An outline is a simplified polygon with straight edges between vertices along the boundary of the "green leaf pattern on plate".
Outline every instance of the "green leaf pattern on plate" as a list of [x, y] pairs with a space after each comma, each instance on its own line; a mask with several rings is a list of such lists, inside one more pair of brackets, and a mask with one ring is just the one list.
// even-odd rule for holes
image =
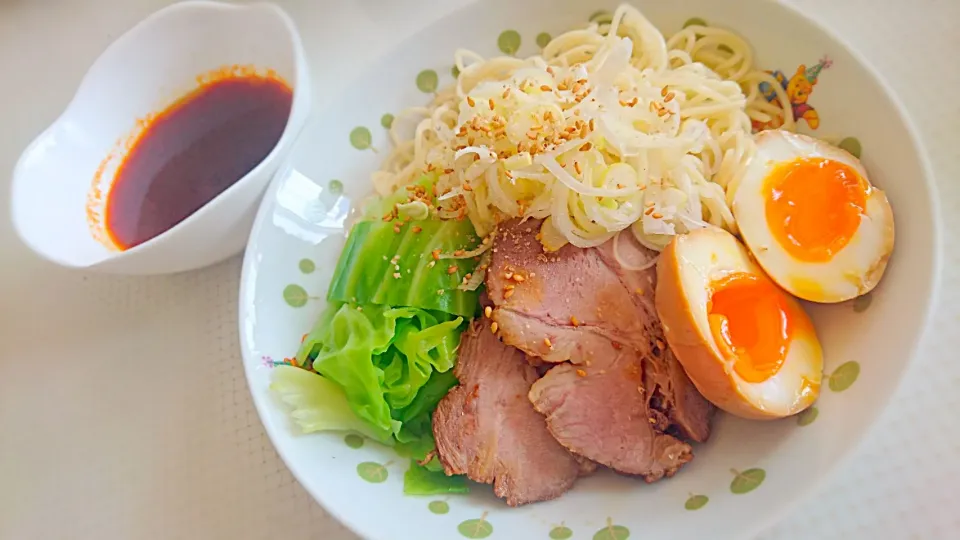
[[708, 26], [708, 23], [703, 19], [698, 17], [694, 17], [689, 19], [683, 24], [683, 28], [686, 28], [690, 26]]
[[387, 129], [391, 128], [392, 125], [395, 119], [394, 115], [389, 113], [385, 113], [381, 118], [381, 126]]
[[346, 445], [351, 448], [356, 449], [361, 448], [364, 444], [364, 437], [354, 434], [347, 434], [344, 439]]
[[730, 485], [730, 491], [734, 494], [745, 494], [751, 492], [761, 485], [765, 478], [766, 474], [764, 469], [758, 468], [752, 468], [741, 472], [733, 469], [730, 471], [735, 475]]
[[707, 504], [709, 500], [708, 496], [700, 494], [696, 494], [690, 496], [687, 500], [684, 505], [685, 509], [690, 511], [699, 510]]
[[573, 536], [573, 531], [569, 528], [565, 526], [561, 525], [552, 529], [549, 534], [549, 538], [553, 540], [567, 540]]
[[817, 419], [819, 412], [818, 408], [816, 406], [812, 406], [797, 415], [797, 422], [798, 426], [806, 426], [811, 424]]
[[435, 501], [431, 501], [428, 505], [428, 509], [431, 513], [439, 515], [447, 514], [449, 511], [449, 504], [444, 501], [437, 500]]
[[871, 304], [873, 299], [873, 294], [869, 292], [865, 294], [858, 297], [853, 300], [853, 311], [856, 313], [861, 313], [867, 310]]
[[459, 68], [455, 65], [451, 67], [451, 73], [454, 78], [458, 78], [460, 74], [460, 72]]
[[357, 127], [350, 132], [350, 142], [353, 147], [359, 150], [365, 150], [371, 148], [372, 142], [372, 136], [369, 130], [365, 127]]
[[292, 307], [296, 308], [303, 307], [308, 301], [309, 297], [305, 289], [299, 285], [291, 284], [284, 288], [283, 293], [283, 297], [286, 303]]
[[550, 34], [545, 32], [541, 32], [541, 33], [537, 35], [535, 39], [536, 43], [541, 49], [546, 47], [550, 42], [552, 38]]
[[461, 535], [470, 539], [480, 539], [489, 537], [493, 532], [493, 526], [486, 519], [486, 513], [484, 513], [482, 517], [478, 519], [472, 519], [461, 522], [457, 528]]
[[343, 184], [340, 180], [334, 179], [329, 181], [328, 188], [332, 194], [338, 195], [343, 192]]
[[504, 54], [513, 55], [519, 50], [521, 43], [521, 36], [516, 30], [506, 30], [499, 35], [497, 42], [498, 47]]
[[608, 518], [606, 526], [595, 533], [592, 540], [626, 540], [630, 535], [629, 529], [627, 527], [620, 525], [614, 525], [611, 518]]
[[385, 466], [374, 462], [364, 462], [357, 465], [357, 474], [364, 480], [371, 483], [380, 483], [385, 482], [388, 477], [388, 471]]
[[437, 90], [439, 81], [438, 74], [433, 70], [424, 70], [419, 73], [416, 78], [416, 85], [419, 90], [425, 93], [432, 93]]
[[301, 272], [305, 274], [309, 274], [315, 271], [315, 263], [310, 259], [304, 258], [299, 261], [298, 267]]
[[841, 392], [846, 390], [852, 386], [859, 376], [860, 370], [859, 362], [854, 361], [849, 361], [837, 367], [829, 377], [828, 382], [829, 388], [835, 392]]
[[860, 141], [854, 137], [847, 137], [839, 142], [838, 147], [848, 152], [859, 159], [861, 157], [862, 149]]

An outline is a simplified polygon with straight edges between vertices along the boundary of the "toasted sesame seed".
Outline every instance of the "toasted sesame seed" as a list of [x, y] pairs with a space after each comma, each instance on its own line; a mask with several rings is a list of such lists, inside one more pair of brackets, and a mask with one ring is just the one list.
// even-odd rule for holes
[[505, 291], [503, 296], [506, 299], [510, 298], [514, 293], [515, 292], [513, 289], [509, 289]]
[[674, 99], [675, 95], [672, 91], [665, 96], [664, 97], [664, 103], [672, 101]]
[[588, 142], [581, 146], [580, 149], [582, 151], [587, 151], [591, 149], [592, 147], [592, 143]]
[[474, 100], [471, 96], [467, 96], [466, 100], [468, 104], [470, 107], [474, 107], [476, 104]]
[[652, 206], [651, 205], [644, 213], [645, 215], [649, 215], [654, 212], [655, 208]]
[[582, 169], [578, 161], [574, 161], [574, 168], [578, 174], [582, 174]]
[[571, 316], [570, 322], [574, 327], [578, 327], [580, 323], [576, 316]]
[[392, 274], [394, 279], [399, 279], [401, 276], [402, 275], [398, 272], [396, 272]]
[[644, 294], [644, 290], [641, 288], [636, 288], [635, 291], [635, 293], [639, 295], [643, 295]]
[[498, 323], [496, 322], [492, 322], [491, 325], [491, 332], [495, 334], [498, 330]]
[[495, 102], [493, 98], [490, 98], [488, 101], [489, 108], [491, 111], [495, 109]]
[[401, 231], [401, 229], [400, 224], [395, 224], [393, 229], [395, 233], [399, 234]]
[[413, 227], [412, 228], [412, 232], [416, 234], [416, 233], [420, 233], [422, 230], [423, 229], [419, 226], [415, 226]]
[[521, 283], [525, 281], [525, 279], [523, 275], [519, 274], [514, 274], [513, 279], [515, 281], [519, 283]]
[[666, 86], [661, 89], [661, 96], [664, 97], [666, 96], [668, 92], [668, 88]]
[[655, 418], [651, 417], [647, 419], [648, 420], [650, 424], [656, 424], [657, 422]]
[[458, 268], [456, 265], [450, 265], [447, 269], [447, 273], [450, 274], [454, 274], [456, 271], [457, 273]]
[[541, 85], [540, 88], [541, 91], [550, 91], [551, 89], [551, 87], [547, 85]]
[[662, 219], [663, 217], [663, 215], [662, 214], [657, 212], [653, 212], [651, 216], [652, 218], [657, 219]]
[[511, 87], [507, 87], [502, 94], [502, 98], [506, 99], [507, 98], [508, 98], [511, 92]]
[[486, 306], [484, 309], [484, 313], [485, 317], [489, 318], [491, 316], [492, 312], [492, 307], [490, 306]]
[[565, 84], [561, 82], [557, 87], [557, 90], [561, 91], [565, 91], [568, 90], [568, 86]]
[[473, 191], [473, 189], [470, 185], [470, 184], [465, 183], [462, 185], [462, 189], [465, 191], [469, 191], [467, 192]]
[[532, 131], [528, 131], [526, 134], [527, 138], [534, 141], [538, 139], [538, 135], [536, 132]]
[[452, 174], [454, 171], [454, 169], [450, 168], [444, 169], [444, 174]]
[[436, 249], [432, 251], [431, 254], [434, 260], [438, 260], [440, 259], [440, 255], [441, 251], [442, 250]]
[[505, 272], [503, 275], [504, 279], [509, 280], [511, 280], [512, 279], [514, 274], [511, 272]]
[[587, 373], [582, 369], [578, 369], [577, 368], [576, 373], [579, 377], [586, 377], [587, 375]]
[[548, 337], [545, 337], [543, 341], [545, 345], [549, 348], [552, 348], [553, 346], [552, 342], [551, 341]]

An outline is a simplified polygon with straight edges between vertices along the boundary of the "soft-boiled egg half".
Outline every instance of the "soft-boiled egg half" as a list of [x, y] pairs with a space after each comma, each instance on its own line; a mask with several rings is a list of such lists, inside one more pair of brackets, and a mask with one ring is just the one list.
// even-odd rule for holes
[[733, 195], [732, 208], [743, 240], [767, 274], [785, 290], [804, 300], [827, 303], [849, 300], [872, 290], [881, 278], [894, 245], [894, 220], [890, 205], [884, 193], [872, 186], [860, 161], [842, 149], [806, 136], [778, 130], [761, 132], [755, 138], [757, 149]]
[[798, 413], [812, 404], [819, 395], [822, 373], [822, 351], [812, 323], [798, 302], [775, 284], [751, 258], [745, 247], [730, 233], [718, 228], [707, 228], [676, 236], [659, 257], [656, 305], [670, 347], [701, 394], [718, 407], [734, 415], [754, 419], [775, 419]]

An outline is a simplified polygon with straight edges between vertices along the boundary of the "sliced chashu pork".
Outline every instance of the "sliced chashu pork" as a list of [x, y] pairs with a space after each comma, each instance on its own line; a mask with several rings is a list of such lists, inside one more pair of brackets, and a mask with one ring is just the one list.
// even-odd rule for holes
[[641, 475], [651, 481], [672, 473], [692, 457], [689, 446], [664, 432], [674, 432], [700, 442], [707, 438], [713, 407], [700, 396], [666, 345], [654, 305], [655, 267], [639, 268], [654, 255], [626, 234], [618, 245], [612, 240], [597, 248], [583, 249], [567, 246], [554, 253], [544, 253], [536, 237], [539, 221], [501, 223], [495, 239], [493, 256], [486, 282], [489, 296], [497, 307], [492, 314], [503, 341], [547, 362], [573, 362], [551, 369], [531, 390], [530, 397], [538, 411], [546, 415], [549, 430], [571, 451], [626, 473]]
[[622, 351], [612, 361], [585, 367], [565, 363], [555, 367], [531, 388], [529, 397], [537, 409], [546, 416], [549, 428], [554, 437], [573, 452], [624, 473], [642, 476], [649, 483], [673, 474], [693, 457], [690, 445], [656, 429], [642, 393], [641, 368], [638, 356], [629, 351]]
[[463, 334], [455, 373], [461, 383], [442, 399], [433, 415], [433, 428], [439, 458], [447, 474], [465, 474], [474, 481], [493, 484], [495, 493], [511, 506], [556, 498], [571, 488], [577, 477], [592, 470], [593, 463], [585, 463], [562, 447], [547, 429], [544, 417], [535, 411], [527, 396], [532, 383], [538, 379], [537, 371], [518, 349], [504, 345], [491, 331], [489, 319], [482, 318], [474, 321], [469, 329]]

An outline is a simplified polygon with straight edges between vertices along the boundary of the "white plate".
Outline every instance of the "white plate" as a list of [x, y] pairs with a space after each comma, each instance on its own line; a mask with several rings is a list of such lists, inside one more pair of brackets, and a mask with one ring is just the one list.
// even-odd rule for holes
[[[240, 306], [244, 365], [257, 408], [278, 451], [308, 492], [361, 535], [372, 538], [454, 538], [478, 531], [494, 538], [561, 538], [568, 529], [576, 538], [696, 538], [708, 529], [715, 538], [746, 537], [772, 522], [805, 494], [850, 451], [882, 409], [908, 363], [925, 322], [937, 277], [936, 204], [925, 162], [898, 104], [858, 58], [818, 27], [786, 7], [760, 0], [722, 5], [706, 0], [648, 4], [643, 10], [659, 28], [672, 33], [693, 15], [744, 34], [756, 49], [760, 66], [793, 74], [800, 64], [811, 66], [827, 55], [833, 64], [822, 70], [809, 102], [818, 111], [821, 125], [812, 134], [835, 139], [856, 138], [873, 182], [887, 191], [898, 219], [897, 252], [868, 310], [856, 313], [850, 304], [811, 309], [825, 352], [826, 374], [834, 376], [836, 392], [826, 383], [815, 416], [764, 424], [719, 417], [710, 443], [697, 448], [697, 459], [675, 478], [652, 485], [609, 474], [587, 478], [561, 499], [511, 510], [480, 486], [470, 496], [422, 498], [402, 496], [402, 475], [407, 463], [388, 450], [369, 443], [355, 449], [340, 434], [297, 436], [284, 411], [267, 392], [270, 363], [292, 355], [324, 305], [323, 299], [343, 238], [343, 220], [353, 201], [370, 191], [369, 174], [378, 166], [388, 142], [380, 117], [429, 100], [414, 84], [422, 70], [435, 70], [442, 85], [451, 83], [452, 50], [461, 46], [494, 56], [500, 33], [511, 28], [522, 36], [521, 56], [536, 53], [535, 37], [543, 31], [555, 35], [582, 23], [601, 6], [576, 0], [492, 1], [472, 5], [424, 29], [368, 70], [332, 108], [316, 117], [304, 133], [290, 167], [272, 184], [253, 230], [244, 265]], [[380, 154], [353, 149], [350, 138], [356, 127], [365, 127]], [[748, 493], [736, 494], [733, 483], [757, 477], [764, 470], [763, 480]], [[358, 467], [387, 473], [386, 482], [371, 483], [358, 476]], [[336, 196], [330, 188], [333, 179], [343, 182], [345, 194]], [[693, 496], [706, 496], [709, 502], [693, 512], [685, 507], [704, 500]]]

